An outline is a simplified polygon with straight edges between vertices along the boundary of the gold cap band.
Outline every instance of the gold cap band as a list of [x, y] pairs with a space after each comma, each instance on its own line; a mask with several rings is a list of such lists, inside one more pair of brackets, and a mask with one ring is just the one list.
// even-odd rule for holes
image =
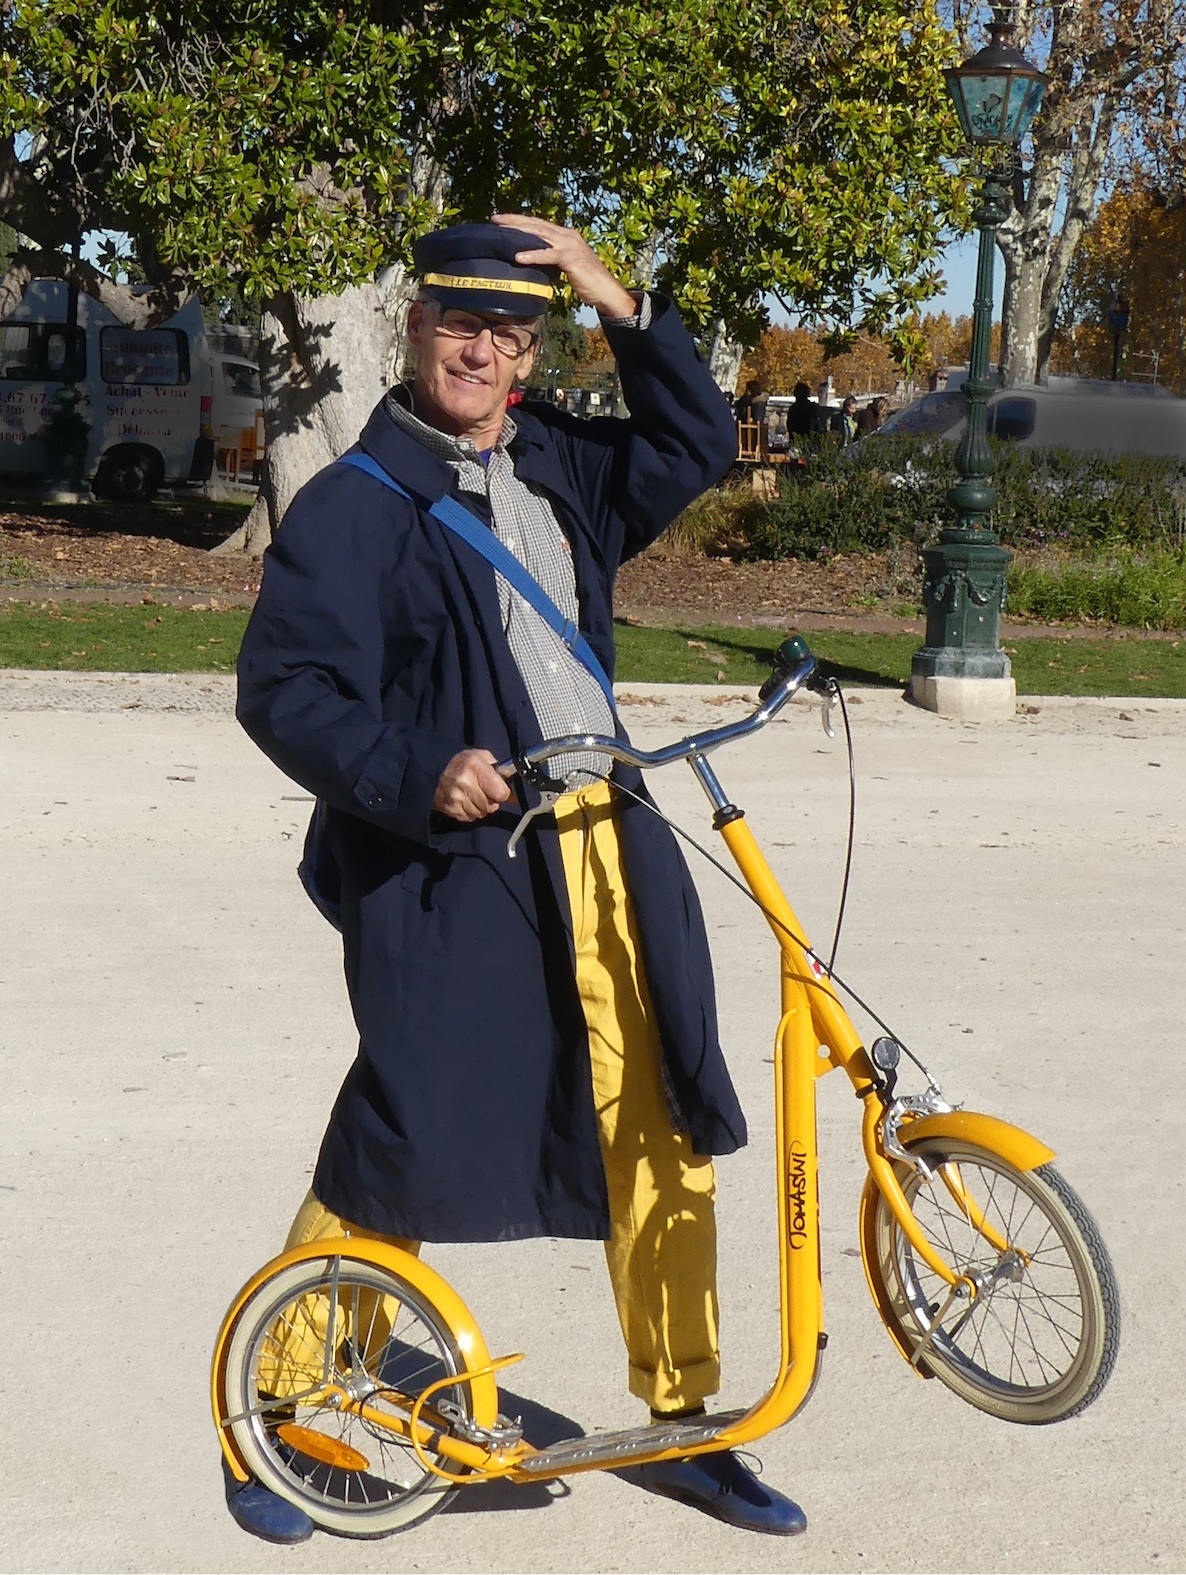
[[549, 284], [514, 280], [448, 275], [430, 273], [424, 275], [421, 282], [425, 285], [457, 289], [480, 290], [533, 296], [542, 300], [550, 300], [555, 292]]

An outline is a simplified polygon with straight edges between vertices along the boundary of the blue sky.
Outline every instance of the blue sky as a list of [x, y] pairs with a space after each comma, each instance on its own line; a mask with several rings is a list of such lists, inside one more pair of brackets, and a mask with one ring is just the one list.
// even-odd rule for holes
[[[972, 235], [963, 239], [948, 249], [943, 258], [942, 269], [946, 279], [946, 288], [943, 295], [930, 302], [924, 310], [935, 312], [946, 309], [952, 317], [971, 314], [974, 289], [978, 243], [978, 235]], [[1003, 283], [1004, 271], [1001, 258], [998, 252], [995, 258], [994, 281], [994, 319], [999, 319], [1002, 307]]]

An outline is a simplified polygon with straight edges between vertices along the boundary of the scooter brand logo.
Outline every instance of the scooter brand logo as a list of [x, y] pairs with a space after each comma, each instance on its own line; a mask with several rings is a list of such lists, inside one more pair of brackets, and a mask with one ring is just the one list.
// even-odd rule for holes
[[792, 1250], [801, 1250], [806, 1241], [807, 1154], [802, 1144], [796, 1140], [791, 1143], [790, 1154], [789, 1191], [789, 1238]]

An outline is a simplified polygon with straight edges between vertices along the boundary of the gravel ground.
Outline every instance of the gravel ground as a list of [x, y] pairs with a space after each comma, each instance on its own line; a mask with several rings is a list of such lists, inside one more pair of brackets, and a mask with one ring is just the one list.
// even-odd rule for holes
[[[234, 717], [235, 679], [232, 675], [50, 672], [0, 669], [0, 712], [146, 713]], [[1099, 697], [1043, 697], [1020, 697], [1016, 717], [1007, 725], [1041, 733], [1107, 735], [1125, 739], [1179, 737], [1186, 731], [1186, 701], [1171, 699], [1134, 701]], [[659, 722], [690, 731], [741, 716], [754, 700], [753, 689], [722, 686], [632, 683], [618, 687], [618, 701], [627, 726]], [[929, 731], [936, 718], [908, 702], [896, 688], [846, 690], [849, 705], [863, 708], [853, 718], [863, 724], [896, 725], [901, 729]], [[981, 725], [949, 723], [949, 727], [979, 730]]]
[[122, 712], [127, 711], [165, 712], [233, 716], [235, 700], [235, 678], [230, 675], [185, 674], [121, 674], [82, 672], [59, 672], [0, 669], [0, 711]]
[[[534, 1572], [1015, 1572], [1168, 1571], [1185, 1569], [1186, 1380], [1176, 1313], [1186, 1264], [1182, 1227], [1183, 1100], [1173, 1090], [1186, 999], [1180, 890], [1186, 849], [1186, 702], [1040, 701], [992, 728], [943, 721], [886, 690], [850, 694], [858, 773], [857, 847], [840, 967], [959, 1099], [1035, 1131], [1095, 1214], [1115, 1259], [1126, 1319], [1116, 1375], [1096, 1406], [1057, 1428], [1010, 1428], [913, 1376], [871, 1308], [857, 1249], [856, 1212], [864, 1171], [851, 1088], [835, 1076], [819, 1084], [827, 1352], [816, 1397], [792, 1423], [755, 1446], [769, 1482], [794, 1494], [810, 1516], [805, 1539], [745, 1536], [602, 1472], [548, 1489], [468, 1486], [445, 1513], [392, 1542], [316, 1537], [303, 1548], [276, 1549], [242, 1535], [226, 1513], [209, 1404], [210, 1347], [230, 1296], [282, 1242], [356, 1039], [345, 996], [339, 940], [302, 895], [294, 873], [310, 805], [229, 720], [230, 680], [0, 674], [0, 903], [9, 919], [0, 956], [0, 1209], [11, 1334], [5, 1350], [9, 1408], [0, 1443], [5, 1516], [0, 1569], [17, 1571]], [[720, 1277], [727, 1409], [763, 1393], [778, 1355], [769, 1046], [778, 1011], [776, 956], [767, 929], [741, 894], [693, 856], [712, 940], [727, 1052], [751, 1126], [752, 1146], [720, 1163]], [[585, 1431], [636, 1422], [599, 1242], [542, 1241], [433, 1248], [428, 1258], [472, 1308], [494, 1352], [529, 1352], [505, 1377], [504, 1408]], [[828, 742], [806, 702], [716, 760], [811, 933], [830, 936], [848, 826], [844, 739]], [[740, 714], [753, 692], [623, 685], [621, 711], [644, 748]], [[655, 775], [659, 802], [694, 834], [711, 837], [704, 794], [685, 768]]]

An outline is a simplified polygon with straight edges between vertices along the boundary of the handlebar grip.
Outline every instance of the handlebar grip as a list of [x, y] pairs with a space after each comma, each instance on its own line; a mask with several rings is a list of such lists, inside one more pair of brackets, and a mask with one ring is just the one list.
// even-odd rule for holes
[[805, 640], [800, 635], [794, 635], [783, 641], [776, 650], [773, 657], [773, 670], [759, 690], [759, 700], [765, 702], [771, 698], [793, 670], [806, 660], [814, 660]]

